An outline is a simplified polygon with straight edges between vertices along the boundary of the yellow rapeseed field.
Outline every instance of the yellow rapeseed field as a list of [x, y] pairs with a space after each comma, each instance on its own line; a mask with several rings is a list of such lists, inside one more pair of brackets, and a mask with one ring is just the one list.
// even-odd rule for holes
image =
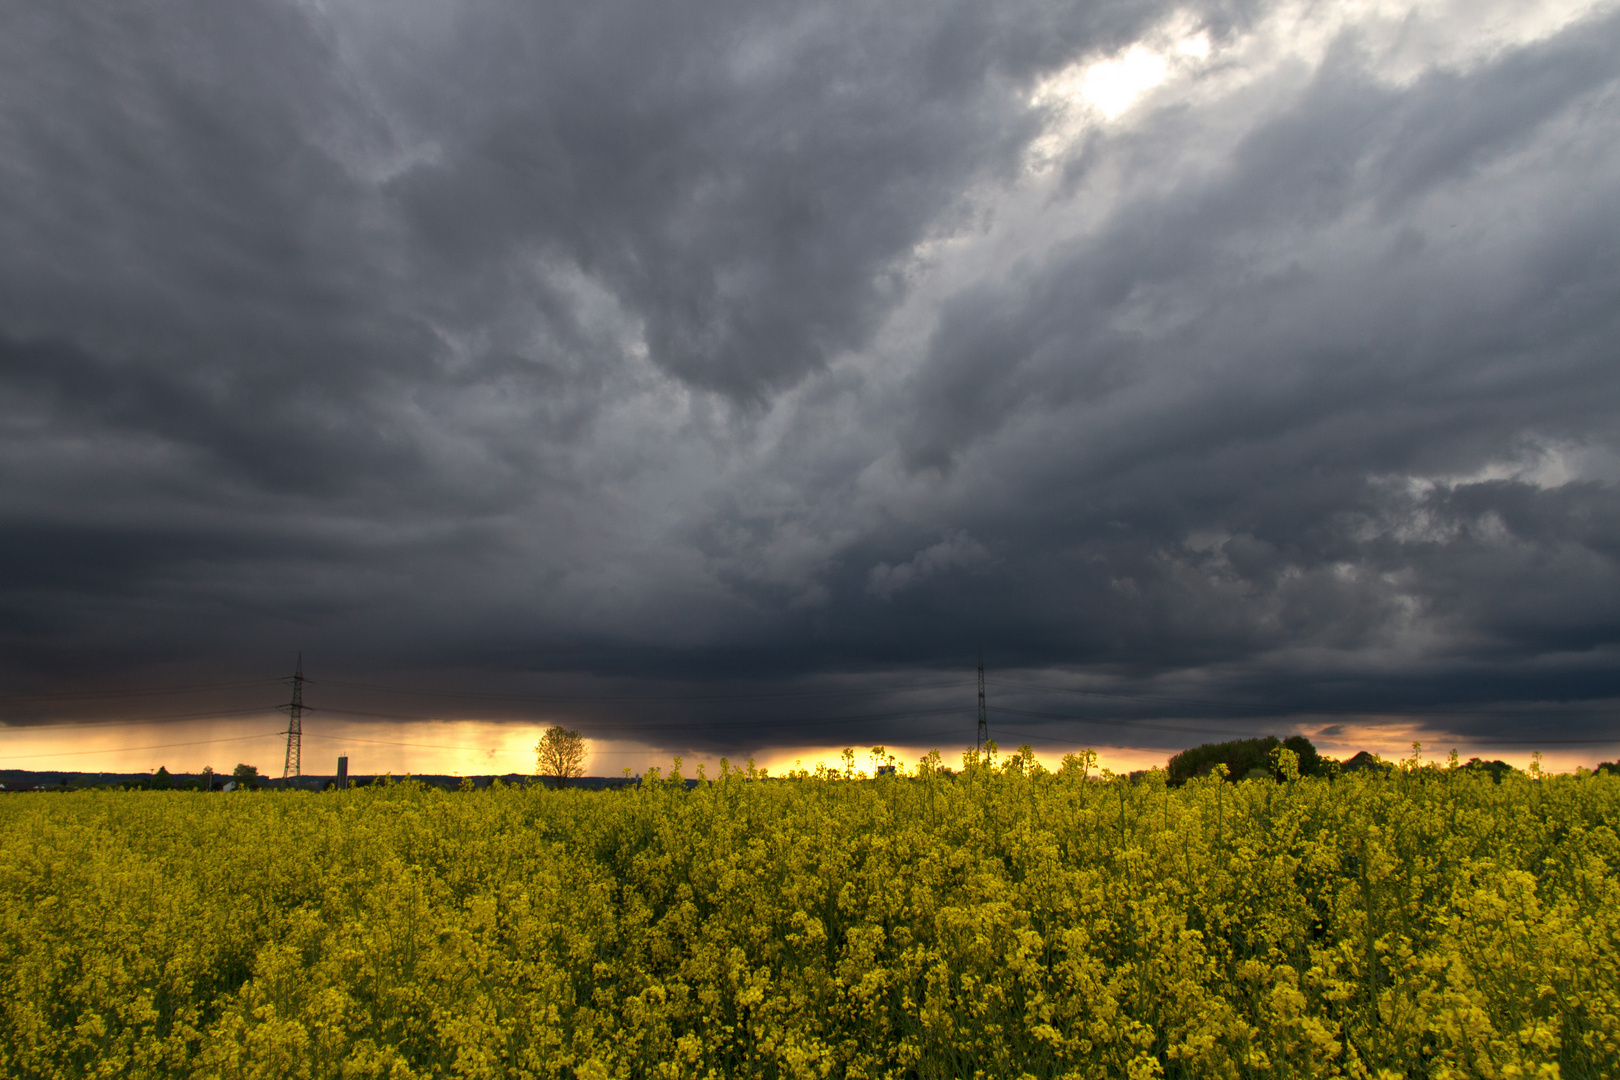
[[875, 780], [829, 771], [774, 780], [728, 768], [697, 786], [650, 773], [634, 791], [588, 792], [528, 787], [446, 793], [407, 782], [335, 793], [89, 792], [0, 798], [0, 1075], [7, 1077], [1073, 1077], [1611, 1077], [1620, 1071], [1620, 777], [1489, 775], [1411, 760], [1387, 774], [1166, 787], [1162, 772], [1138, 783], [1096, 774], [1084, 754], [1049, 773], [1026, 752], [1001, 760], [969, 753], [954, 777], [934, 758]]

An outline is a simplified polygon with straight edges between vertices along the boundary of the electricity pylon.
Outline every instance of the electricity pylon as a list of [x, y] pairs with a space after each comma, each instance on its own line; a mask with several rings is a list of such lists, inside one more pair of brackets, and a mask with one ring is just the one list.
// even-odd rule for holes
[[291, 680], [293, 688], [291, 702], [281, 707], [289, 711], [289, 726], [287, 730], [287, 744], [283, 778], [301, 776], [301, 721], [304, 710], [303, 697], [303, 684], [305, 680], [302, 668], [302, 655], [300, 650], [298, 656], [295, 673]]
[[984, 665], [981, 657], [978, 666], [978, 710], [977, 749], [982, 753], [988, 737]]

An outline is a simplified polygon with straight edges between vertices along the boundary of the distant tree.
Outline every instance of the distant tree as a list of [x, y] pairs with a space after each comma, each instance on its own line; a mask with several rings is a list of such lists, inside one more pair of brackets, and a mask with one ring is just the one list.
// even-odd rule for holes
[[1468, 769], [1490, 773], [1495, 782], [1500, 783], [1503, 776], [1519, 771], [1506, 762], [1499, 760], [1488, 761], [1474, 756], [1463, 767]]
[[537, 765], [536, 769], [537, 775], [553, 777], [557, 787], [561, 788], [569, 778], [581, 776], [586, 755], [586, 741], [580, 733], [554, 725], [545, 730], [536, 746]]
[[238, 789], [256, 789], [260, 783], [260, 776], [256, 767], [248, 764], [238, 764], [233, 771], [232, 776]]
[[1273, 736], [1262, 739], [1234, 740], [1221, 743], [1210, 743], [1178, 753], [1169, 759], [1167, 766], [1170, 784], [1179, 785], [1194, 777], [1209, 774], [1217, 764], [1226, 764], [1228, 776], [1235, 781], [1248, 777], [1257, 769], [1269, 775], [1268, 755], [1279, 743]]
[[160, 766], [152, 778], [150, 785], [151, 790], [169, 790], [173, 788], [173, 779], [164, 766]]
[[1604, 762], [1597, 765], [1594, 771], [1597, 774], [1607, 773], [1616, 775], [1620, 775], [1620, 763], [1614, 762]]
[[1325, 774], [1325, 761], [1307, 737], [1296, 735], [1282, 740], [1282, 746], [1294, 752], [1298, 758], [1299, 776], [1316, 776]]
[[1179, 786], [1194, 777], [1209, 774], [1217, 764], [1225, 764], [1230, 780], [1281, 778], [1275, 764], [1274, 751], [1282, 746], [1290, 750], [1297, 756], [1299, 776], [1326, 776], [1327, 764], [1307, 737], [1296, 735], [1280, 741], [1274, 736], [1201, 745], [1174, 755], [1167, 764], [1168, 783]]

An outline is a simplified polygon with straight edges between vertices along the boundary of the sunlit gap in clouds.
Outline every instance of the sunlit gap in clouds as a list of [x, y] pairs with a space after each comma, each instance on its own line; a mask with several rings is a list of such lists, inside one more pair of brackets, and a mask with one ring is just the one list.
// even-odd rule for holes
[[1134, 43], [1106, 54], [1088, 53], [1035, 84], [1028, 105], [1048, 114], [1045, 132], [1031, 143], [1026, 164], [1032, 174], [1042, 174], [1064, 161], [1093, 130], [1132, 125], [1131, 111], [1157, 92], [1156, 105], [1233, 94], [1288, 65], [1316, 71], [1332, 45], [1351, 33], [1360, 47], [1377, 57], [1380, 75], [1392, 85], [1405, 85], [1433, 68], [1464, 71], [1505, 48], [1544, 39], [1603, 6], [1590, 0], [1552, 0], [1537, 4], [1506, 3], [1501, 0], [1470, 0], [1466, 5], [1449, 0], [1355, 0], [1327, 7], [1303, 0], [1277, 4], [1241, 33], [1215, 42], [1192, 11], [1177, 11]]
[[1031, 96], [1032, 106], [1072, 105], [1086, 107], [1106, 121], [1116, 120], [1149, 91], [1166, 82], [1174, 72], [1188, 69], [1211, 56], [1211, 44], [1207, 33], [1195, 29], [1184, 15], [1165, 25], [1159, 32], [1111, 56], [1085, 58], [1042, 81]]
[[1155, 32], [1113, 55], [1084, 57], [1038, 83], [1029, 97], [1029, 106], [1048, 113], [1047, 131], [1030, 145], [1027, 167], [1039, 174], [1062, 160], [1094, 128], [1119, 121], [1144, 96], [1177, 76], [1190, 77], [1211, 57], [1211, 43], [1207, 33], [1197, 28], [1189, 16], [1181, 13], [1167, 22]]

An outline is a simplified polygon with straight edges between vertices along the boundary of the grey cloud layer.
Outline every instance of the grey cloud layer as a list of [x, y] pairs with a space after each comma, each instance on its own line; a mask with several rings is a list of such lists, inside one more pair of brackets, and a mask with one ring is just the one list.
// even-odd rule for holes
[[964, 666], [980, 646], [1000, 668], [1055, 669], [1276, 711], [1494, 707], [1446, 722], [1493, 732], [1547, 721], [1585, 732], [1615, 696], [1620, 613], [1616, 326], [1620, 304], [1620, 14], [1603, 7], [1560, 30], [1397, 77], [1375, 35], [1344, 30], [1316, 57], [1239, 71], [1274, 12], [1263, 6], [1193, 12], [1216, 52], [1124, 118], [1049, 144], [1065, 120], [1034, 92], [1067, 65], [1157, 34], [1173, 9], [1142, 4], [768, 5], [195, 5], [65, 3], [7, 13], [0, 42], [0, 629], [17, 686], [160, 665], [241, 670], [302, 644], [340, 665], [569, 670], [727, 680]]

